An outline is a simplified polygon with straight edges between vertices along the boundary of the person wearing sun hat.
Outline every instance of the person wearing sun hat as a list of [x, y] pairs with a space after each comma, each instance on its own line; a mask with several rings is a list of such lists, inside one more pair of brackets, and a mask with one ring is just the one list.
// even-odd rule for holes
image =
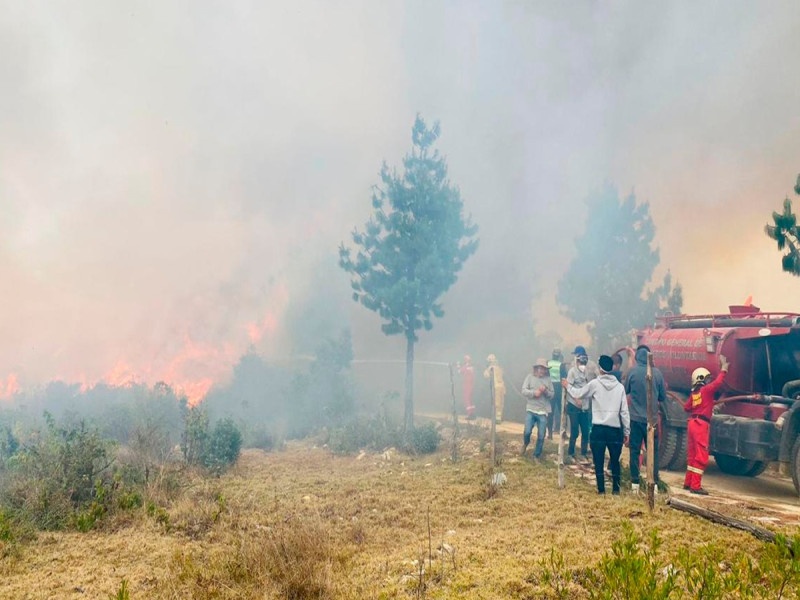
[[605, 494], [604, 462], [607, 448], [610, 456], [610, 467], [612, 475], [612, 493], [616, 495], [620, 493], [620, 461], [623, 445], [628, 443], [630, 432], [630, 415], [624, 386], [611, 373], [614, 367], [612, 357], [603, 354], [598, 361], [600, 376], [579, 388], [570, 385], [568, 392], [574, 398], [587, 401], [591, 400], [592, 412], [592, 424], [591, 443], [598, 493]]
[[533, 366], [532, 373], [527, 375], [523, 383], [521, 391], [523, 397], [527, 399], [526, 408], [526, 418], [523, 439], [523, 446], [522, 453], [524, 456], [529, 445], [534, 423], [537, 427], [537, 440], [533, 458], [539, 458], [542, 453], [547, 423], [547, 417], [551, 410], [550, 400], [554, 394], [554, 389], [549, 374], [547, 362], [543, 359], [538, 359]]

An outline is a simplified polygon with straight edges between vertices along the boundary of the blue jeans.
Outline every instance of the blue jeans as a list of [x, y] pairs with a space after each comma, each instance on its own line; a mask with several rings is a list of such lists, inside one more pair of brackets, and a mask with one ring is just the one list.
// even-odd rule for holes
[[586, 411], [579, 408], [568, 402], [567, 407], [567, 413], [569, 417], [570, 425], [570, 434], [568, 450], [568, 455], [574, 458], [577, 438], [580, 430], [581, 442], [581, 453], [585, 458], [588, 454], [589, 438], [589, 434], [591, 423], [591, 415], [590, 411]]
[[534, 424], [537, 424], [537, 441], [534, 456], [539, 457], [542, 452], [547, 424], [547, 415], [534, 413], [526, 410], [526, 418], [524, 432], [524, 446], [526, 449], [530, 442]]

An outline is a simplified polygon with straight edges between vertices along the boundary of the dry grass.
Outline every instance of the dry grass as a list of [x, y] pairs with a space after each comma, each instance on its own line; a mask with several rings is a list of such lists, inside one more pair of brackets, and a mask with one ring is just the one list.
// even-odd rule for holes
[[516, 441], [509, 441], [503, 469], [509, 481], [496, 496], [486, 499], [486, 457], [476, 440], [468, 440], [461, 447], [462, 462], [451, 464], [448, 450], [433, 456], [412, 458], [395, 453], [366, 455], [361, 458], [332, 456], [327, 450], [296, 442], [280, 453], [245, 452], [236, 468], [218, 480], [198, 481], [167, 509], [170, 528], [159, 525], [144, 510], [122, 528], [84, 534], [48, 533], [21, 549], [18, 558], [2, 562], [3, 579], [0, 598], [44, 598], [79, 597], [106, 598], [116, 592], [123, 578], [129, 582], [131, 598], [233, 598], [344, 599], [412, 597], [445, 598], [542, 597], [536, 573], [553, 546], [562, 551], [568, 568], [579, 569], [593, 565], [620, 535], [622, 522], [629, 519], [642, 534], [657, 526], [665, 541], [663, 551], [669, 555], [681, 548], [716, 543], [732, 555], [743, 552], [758, 556], [761, 544], [748, 535], [722, 528], [659, 505], [653, 515], [648, 515], [642, 499], [629, 496], [599, 498], [590, 485], [570, 475], [565, 490], [557, 490], [555, 468], [514, 458]]

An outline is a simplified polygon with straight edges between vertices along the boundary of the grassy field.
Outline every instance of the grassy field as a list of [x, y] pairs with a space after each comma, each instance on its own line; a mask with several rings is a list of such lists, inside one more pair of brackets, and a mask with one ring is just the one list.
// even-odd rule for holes
[[[509, 481], [495, 496], [488, 488], [487, 449], [475, 432], [461, 444], [462, 461], [452, 463], [447, 452], [413, 458], [393, 451], [338, 457], [310, 442], [292, 443], [282, 452], [245, 451], [235, 468], [217, 480], [195, 477], [180, 498], [164, 511], [138, 510], [89, 533], [42, 533], [0, 562], [1, 598], [104, 598], [115, 597], [122, 581], [127, 580], [131, 598], [466, 598], [541, 598], [556, 594], [542, 577], [542, 563], [555, 547], [564, 556], [565, 568], [576, 572], [594, 566], [622, 534], [625, 521], [644, 536], [656, 526], [664, 542], [659, 552], [669, 559], [683, 549], [699, 548], [712, 543], [725, 561], [744, 555], [759, 557], [764, 545], [748, 535], [714, 525], [659, 504], [651, 516], [641, 498], [628, 495], [599, 497], [587, 482], [569, 475], [564, 491], [557, 488], [555, 466], [519, 459], [517, 437], [505, 439], [502, 469]], [[566, 597], [580, 597], [583, 592], [576, 588]]]

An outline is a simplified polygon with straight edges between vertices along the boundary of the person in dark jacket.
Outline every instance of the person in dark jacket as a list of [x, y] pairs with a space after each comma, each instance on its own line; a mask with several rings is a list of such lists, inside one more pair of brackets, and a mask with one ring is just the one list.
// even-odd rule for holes
[[[642, 345], [636, 348], [635, 358], [636, 364], [627, 374], [625, 381], [625, 390], [628, 395], [630, 406], [630, 438], [629, 449], [631, 488], [634, 493], [639, 492], [640, 478], [640, 453], [644, 442], [646, 448], [647, 430], [647, 384], [646, 380], [647, 366], [647, 356], [650, 350], [647, 346]], [[666, 401], [666, 388], [663, 375], [659, 369], [653, 367], [652, 371], [653, 381], [653, 397], [659, 404]], [[655, 483], [659, 481], [658, 462], [658, 450], [659, 444], [658, 429], [656, 429], [654, 448], [655, 464], [653, 465]]]
[[618, 353], [612, 354], [612, 360], [613, 368], [610, 374], [612, 375], [621, 383], [623, 382], [622, 359], [621, 355]]

